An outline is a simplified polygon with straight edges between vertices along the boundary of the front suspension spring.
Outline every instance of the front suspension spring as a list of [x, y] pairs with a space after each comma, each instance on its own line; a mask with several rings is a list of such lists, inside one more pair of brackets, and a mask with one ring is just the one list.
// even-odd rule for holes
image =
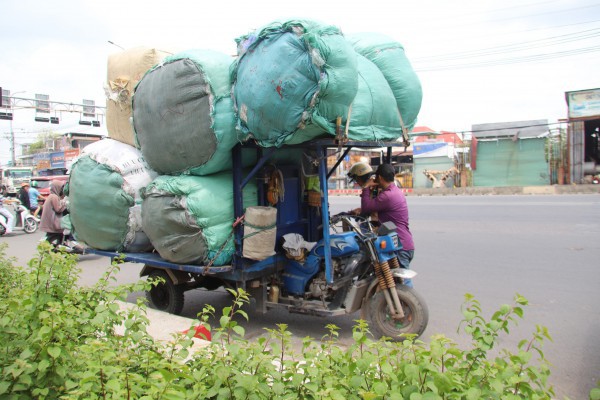
[[386, 283], [386, 287], [389, 289], [395, 288], [396, 285], [393, 276], [388, 262], [384, 262], [383, 264], [382, 262], [382, 271], [384, 275]]
[[389, 258], [388, 262], [391, 270], [398, 268], [400, 268], [400, 264], [398, 258], [396, 257], [394, 257], [390, 259]]

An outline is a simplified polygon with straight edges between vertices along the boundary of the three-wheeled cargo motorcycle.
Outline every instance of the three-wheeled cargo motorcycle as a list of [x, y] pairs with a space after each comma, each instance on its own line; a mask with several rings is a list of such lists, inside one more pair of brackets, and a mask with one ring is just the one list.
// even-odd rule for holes
[[[121, 254], [91, 249], [90, 252], [112, 257], [121, 256], [127, 262], [143, 263], [142, 276], [163, 278], [165, 282], [152, 287], [147, 295], [151, 307], [179, 315], [183, 309], [185, 292], [197, 288], [216, 289], [223, 286], [234, 289], [243, 288], [254, 300], [257, 311], [264, 313], [277, 308], [285, 308], [288, 312], [328, 317], [352, 314], [360, 311], [360, 318], [369, 322], [370, 331], [377, 337], [385, 336], [399, 341], [408, 334], [422, 335], [428, 323], [428, 309], [422, 297], [405, 283], [416, 275], [415, 271], [401, 268], [397, 256], [401, 246], [393, 223], [385, 223], [375, 229], [367, 218], [346, 213], [331, 216], [329, 212], [328, 180], [352, 149], [380, 149], [387, 163], [391, 160], [392, 148], [403, 146], [398, 142], [376, 142], [338, 141], [331, 139], [320, 139], [306, 143], [279, 148], [264, 148], [250, 144], [238, 144], [232, 151], [233, 164], [234, 216], [233, 236], [235, 251], [230, 265], [184, 265], [168, 262], [155, 253], [127, 253]], [[257, 205], [277, 208], [273, 254], [259, 260], [244, 257], [244, 246], [250, 243], [244, 235], [243, 222], [246, 210], [242, 191], [249, 182], [256, 182], [258, 189]], [[281, 156], [275, 165], [271, 160], [276, 153], [285, 150], [300, 151], [303, 159], [298, 163], [281, 161]], [[280, 190], [286, 192], [280, 199], [273, 198], [273, 179], [279, 180]], [[318, 190], [307, 190], [306, 180], [309, 176], [318, 180]], [[254, 157], [253, 167], [245, 170], [249, 154]], [[274, 164], [278, 174], [265, 173], [265, 169], [273, 170]]]

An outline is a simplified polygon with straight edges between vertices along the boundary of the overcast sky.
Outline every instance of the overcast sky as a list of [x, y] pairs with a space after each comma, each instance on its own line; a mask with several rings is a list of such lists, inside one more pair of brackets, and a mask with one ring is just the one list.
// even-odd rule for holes
[[[375, 32], [386, 34], [402, 44], [422, 82], [424, 97], [417, 125], [448, 131], [468, 131], [473, 124], [541, 119], [554, 123], [568, 115], [564, 92], [600, 87], [600, 0], [488, 0], [466, 1], [431, 0], [407, 1], [373, 0], [361, 2], [314, 0], [291, 2], [265, 0], [245, 1], [183, 1], [121, 0], [117, 1], [59, 0], [47, 1], [3, 0], [1, 8], [0, 61], [0, 86], [19, 97], [33, 98], [36, 93], [48, 94], [51, 100], [78, 104], [84, 99], [91, 99], [102, 105], [106, 102], [103, 89], [108, 55], [121, 50], [107, 41], [125, 48], [145, 46], [176, 50], [203, 48], [234, 54], [236, 38], [275, 20], [307, 18], [338, 26], [344, 33]], [[26, 111], [17, 110], [12, 125], [17, 144], [32, 141], [44, 130], [78, 128], [78, 116], [63, 116], [59, 126], [32, 122]], [[9, 121], [0, 120], [0, 160], [4, 165], [10, 158], [8, 137], [11, 129]]]

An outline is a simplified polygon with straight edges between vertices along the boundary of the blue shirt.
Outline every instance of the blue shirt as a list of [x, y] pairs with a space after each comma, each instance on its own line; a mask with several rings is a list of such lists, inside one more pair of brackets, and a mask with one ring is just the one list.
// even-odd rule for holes
[[30, 206], [32, 209], [38, 207], [38, 198], [40, 195], [39, 191], [36, 189], [32, 187], [30, 187], [29, 192]]

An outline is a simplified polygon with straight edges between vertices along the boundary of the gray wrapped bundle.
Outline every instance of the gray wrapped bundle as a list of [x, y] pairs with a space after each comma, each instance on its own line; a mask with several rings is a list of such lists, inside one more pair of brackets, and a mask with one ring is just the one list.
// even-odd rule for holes
[[[142, 225], [150, 240], [162, 258], [175, 263], [204, 265], [213, 260], [213, 265], [217, 266], [229, 264], [234, 251], [234, 244], [231, 236], [234, 219], [233, 204], [233, 187], [232, 174], [228, 171], [207, 176], [161, 176], [154, 180], [145, 190], [142, 211]], [[246, 206], [256, 205], [257, 201], [256, 185], [249, 184], [244, 191], [244, 202]]]
[[133, 99], [133, 123], [137, 141], [147, 162], [153, 169], [162, 174], [172, 174], [187, 173], [195, 175], [206, 175], [229, 169], [231, 165], [230, 151], [237, 142], [233, 104], [230, 94], [229, 68], [233, 60], [232, 57], [217, 52], [205, 50], [189, 50], [166, 58], [163, 62], [147, 72], [136, 87]]

